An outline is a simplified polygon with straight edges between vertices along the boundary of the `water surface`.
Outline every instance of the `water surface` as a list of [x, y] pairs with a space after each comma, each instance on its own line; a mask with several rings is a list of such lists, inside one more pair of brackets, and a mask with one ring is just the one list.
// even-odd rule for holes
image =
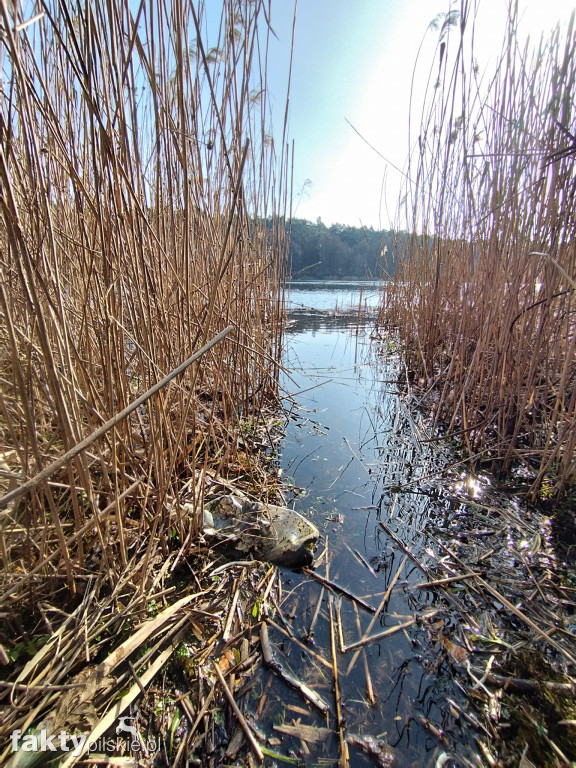
[[[427, 581], [423, 573], [381, 526], [381, 521], [409, 547], [411, 553], [423, 566], [429, 565], [425, 528], [431, 521], [444, 519], [450, 502], [432, 480], [421, 479], [435, 474], [448, 457], [432, 442], [422, 441], [424, 422], [406, 408], [403, 385], [404, 373], [392, 340], [373, 341], [373, 309], [377, 306], [380, 287], [374, 283], [292, 284], [288, 297], [290, 313], [284, 356], [284, 387], [291, 416], [282, 449], [281, 464], [285, 480], [293, 486], [293, 506], [315, 522], [322, 532], [315, 572], [334, 581], [376, 609], [395, 578], [397, 582], [369, 632], [373, 635], [433, 611], [437, 599], [432, 591], [410, 589], [410, 585]], [[460, 766], [473, 755], [473, 735], [447, 701], [448, 697], [465, 705], [445, 656], [438, 653], [438, 633], [449, 634], [450, 628], [429, 618], [365, 646], [359, 654], [336, 652], [351, 766], [372, 766], [380, 763], [358, 743], [371, 741], [373, 748], [394, 757], [393, 766], [433, 766], [445, 754], [462, 756], [445, 765]], [[281, 615], [274, 620], [324, 659], [331, 660], [330, 620], [340, 614], [344, 643], [349, 646], [368, 630], [374, 614], [343, 596], [329, 605], [328, 591], [305, 575], [285, 570], [282, 574]], [[259, 707], [280, 728], [294, 723], [335, 729], [335, 708], [324, 718], [305, 705], [299, 696], [282, 683], [261, 680]], [[333, 705], [332, 675], [327, 667], [279, 631], [272, 630], [270, 637], [284, 664]], [[332, 765], [338, 761], [339, 747], [337, 736], [325, 737], [317, 744], [280, 734], [278, 752], [300, 756], [306, 765]], [[430, 726], [442, 732], [443, 743], [430, 732]]]

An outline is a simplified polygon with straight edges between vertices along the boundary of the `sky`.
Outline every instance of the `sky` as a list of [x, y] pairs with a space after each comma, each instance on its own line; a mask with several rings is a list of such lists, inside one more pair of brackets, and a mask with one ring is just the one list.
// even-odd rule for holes
[[[297, 8], [289, 110], [288, 135], [295, 145], [293, 216], [316, 221], [319, 216], [327, 226], [335, 223], [389, 229], [396, 223], [396, 208], [409, 147], [408, 136], [411, 80], [415, 72], [413, 105], [421, 104], [425, 84], [437, 65], [438, 32], [428, 29], [434, 17], [450, 9], [449, 0], [298, 0]], [[295, 0], [271, 0], [271, 24], [278, 39], [271, 37], [268, 72], [275, 138], [281, 137]], [[476, 0], [475, 55], [482, 72], [495, 68], [504, 33], [507, 0]], [[519, 0], [520, 31], [538, 41], [543, 32], [547, 34], [559, 20], [566, 23], [575, 4], [569, 0]], [[416, 133], [414, 109], [412, 135]]]

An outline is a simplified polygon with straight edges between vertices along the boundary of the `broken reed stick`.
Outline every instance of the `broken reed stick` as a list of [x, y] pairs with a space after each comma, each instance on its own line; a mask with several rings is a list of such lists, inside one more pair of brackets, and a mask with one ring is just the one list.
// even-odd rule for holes
[[281, 626], [269, 618], [267, 618], [267, 623], [273, 628], [288, 638], [300, 648], [313, 657], [317, 661], [328, 669], [332, 668], [330, 662], [328, 661], [318, 653], [310, 648], [296, 637], [290, 633]]
[[177, 703], [181, 706], [184, 711], [185, 715], [189, 722], [190, 727], [192, 727], [194, 723], [195, 717], [193, 709], [191, 704], [189, 700], [190, 692], [186, 692], [186, 693], [180, 696], [175, 703]]
[[[453, 552], [439, 539], [431, 533], [428, 533], [428, 536], [440, 546], [442, 550], [451, 556], [457, 563], [459, 565], [467, 571], [468, 575], [470, 575], [473, 573], [469, 566], [465, 563]], [[477, 592], [478, 591], [475, 585], [471, 585], [472, 589]]]
[[360, 563], [362, 565], [376, 578], [378, 578], [377, 574], [365, 558], [361, 554], [358, 550], [353, 549], [344, 541], [344, 545], [350, 552]]
[[[361, 640], [366, 641], [375, 623], [387, 602], [396, 583], [408, 559], [408, 555], [406, 554], [397, 569], [382, 599]], [[354, 655], [349, 664], [346, 673], [346, 677], [350, 674], [357, 660], [359, 653], [359, 651]], [[349, 650], [350, 646], [346, 649]]]
[[[342, 596], [338, 595], [339, 596], [332, 596], [334, 608], [338, 642], [339, 649], [341, 653], [344, 653], [345, 645], [341, 612]], [[355, 609], [357, 609], [356, 604], [353, 603]]]
[[[236, 727], [234, 733], [227, 746], [224, 754], [224, 758], [229, 761], [236, 758], [244, 742], [244, 737], [242, 729], [240, 727]], [[177, 762], [178, 756], [172, 765], [177, 765], [180, 763]]]
[[0, 498], [0, 509], [4, 508], [42, 483], [67, 464], [79, 454], [88, 448], [111, 429], [136, 410], [149, 399], [222, 340], [234, 329], [234, 325], [229, 325], [174, 370], [135, 400], [128, 406], [94, 431], [90, 435], [45, 468], [29, 480]]
[[[273, 604], [276, 609], [277, 613], [289, 636], [295, 638], [294, 632], [292, 628], [289, 620], [285, 617], [283, 612], [274, 594], [272, 594], [271, 599]], [[296, 607], [298, 604], [300, 598], [296, 598]], [[268, 615], [266, 618], [269, 619]]]
[[275, 605], [278, 611], [278, 613], [285, 626], [291, 630], [291, 624], [294, 620], [298, 613], [298, 608], [301, 597], [300, 596], [296, 596], [293, 606], [291, 608], [287, 618], [284, 615], [281, 608], [277, 605], [277, 601], [275, 599]]
[[493, 734], [472, 714], [467, 712], [458, 704], [452, 699], [448, 697], [446, 700], [452, 709], [462, 718], [472, 726], [475, 730], [484, 732], [489, 737], [497, 738], [497, 734], [494, 730]]
[[319, 694], [305, 684], [288, 673], [281, 667], [278, 666], [273, 668], [277, 675], [289, 685], [302, 695], [308, 702], [314, 706], [323, 714], [327, 713], [330, 709], [329, 705], [325, 702]]
[[552, 681], [534, 680], [517, 678], [500, 675], [489, 672], [486, 676], [485, 681], [492, 685], [500, 687], [504, 690], [509, 690], [522, 693], [529, 692], [533, 692], [539, 690], [543, 687], [556, 692], [568, 695], [576, 695], [576, 682], [565, 683]]
[[127, 664], [130, 670], [130, 672], [134, 681], [140, 688], [140, 692], [144, 695], [146, 694], [146, 690], [142, 684], [134, 666], [130, 660], [127, 660]]
[[[200, 724], [200, 722], [208, 710], [208, 708], [212, 702], [214, 695], [215, 688], [213, 688], [206, 697], [206, 701], [202, 705], [199, 710], [195, 720], [194, 719], [194, 724], [190, 730], [190, 735], [193, 736], [196, 732], [196, 730]], [[198, 704], [200, 704], [200, 692], [198, 695]]]
[[[276, 570], [276, 565], [271, 565], [270, 567], [262, 577], [255, 587], [255, 592], [260, 593], [263, 586], [267, 579], [272, 575], [272, 580]], [[268, 586], [265, 596], [264, 594], [264, 600], [267, 596], [269, 587]]]
[[294, 737], [299, 738], [304, 741], [317, 744], [324, 742], [333, 734], [332, 729], [313, 725], [306, 725], [302, 723], [298, 723], [298, 725], [273, 725], [273, 729], [280, 733]]
[[265, 665], [278, 675], [278, 676], [297, 691], [311, 704], [324, 714], [329, 711], [329, 705], [323, 700], [321, 696], [306, 685], [285, 671], [278, 662], [274, 660], [269, 640], [267, 622], [262, 622], [260, 626], [260, 638], [262, 655]]
[[425, 717], [422, 715], [416, 715], [416, 718], [427, 731], [432, 735], [446, 748], [450, 748], [450, 743], [442, 730], [441, 730]]
[[243, 715], [235, 701], [233, 696], [224, 678], [216, 661], [213, 661], [213, 667], [216, 673], [225, 695], [236, 716], [237, 720], [245, 734], [256, 760], [261, 764], [264, 760], [264, 756], [247, 723]]
[[534, 584], [545, 605], [549, 602], [542, 590], [539, 583], [533, 573], [524, 555], [520, 553], [521, 558], [524, 565], [530, 577]]
[[327, 587], [342, 594], [360, 605], [365, 609], [372, 613], [375, 613], [375, 608], [367, 602], [351, 593], [345, 588], [326, 578], [320, 576], [306, 567], [302, 568], [302, 572]]
[[464, 580], [477, 576], [481, 576], [485, 573], [474, 571], [468, 574], [449, 577], [432, 581], [424, 582], [413, 585], [408, 585], [405, 587], [409, 590], [424, 589], [432, 587], [441, 586], [451, 583]]
[[426, 576], [430, 576], [429, 571], [412, 553], [393, 531], [382, 521], [380, 521], [380, 525], [387, 534], [402, 550]]
[[245, 573], [243, 571], [236, 583], [236, 587], [227, 618], [222, 637], [222, 642], [228, 642], [231, 636], [231, 629], [240, 593], [240, 587], [244, 578]]
[[268, 611], [268, 599], [273, 585], [277, 575], [278, 571], [276, 566], [272, 566], [272, 568], [267, 571], [266, 577], [270, 576], [265, 590], [260, 601], [262, 608], [262, 613], [267, 615]]
[[336, 630], [334, 620], [334, 595], [329, 594], [330, 641], [334, 687], [334, 692], [336, 711], [336, 716], [339, 740], [339, 768], [348, 768], [349, 764], [349, 753], [344, 731], [344, 721], [338, 669], [336, 645]]
[[[190, 754], [193, 749], [193, 742], [189, 738], [185, 737], [181, 741], [173, 761], [173, 765], [180, 765], [182, 760], [185, 753]], [[194, 763], [189, 762], [188, 765], [193, 765]], [[90, 763], [87, 764], [90, 765]]]
[[370, 475], [370, 468], [365, 466], [362, 460], [354, 450], [351, 445], [346, 436], [344, 436], [343, 440], [349, 449], [353, 456], [360, 464], [365, 471]]
[[[410, 627], [416, 623], [417, 619], [418, 618], [414, 617], [406, 622], [390, 627], [382, 632], [372, 636], [367, 637], [365, 636], [358, 641], [357, 641], [345, 647], [345, 652], [359, 648], [369, 643], [383, 639], [397, 632]], [[423, 616], [423, 618], [427, 618], [432, 615], [434, 615], [439, 611], [434, 611]]]
[[311, 621], [310, 626], [305, 636], [310, 640], [312, 636], [314, 627], [316, 623], [319, 614], [325, 591], [325, 587], [322, 586], [315, 610], [314, 614]]
[[478, 736], [474, 739], [482, 754], [484, 761], [488, 764], [489, 768], [497, 768], [498, 763], [490, 751], [487, 745], [486, 746]]
[[273, 684], [274, 680], [273, 676], [271, 675], [268, 680], [265, 687], [260, 699], [255, 715], [255, 718], [257, 721], [260, 717], [263, 711], [267, 701], [269, 691]]
[[[372, 707], [376, 705], [376, 699], [371, 679], [367, 655], [365, 650], [363, 647], [360, 651], [363, 658], [363, 662], [366, 679], [366, 686], [368, 699]], [[354, 603], [355, 618], [359, 638], [362, 638], [362, 632], [358, 610], [356, 605]], [[348, 675], [348, 669], [346, 673]]]
[[260, 639], [262, 655], [265, 665], [271, 668], [276, 665], [271, 649], [269, 638], [268, 630], [266, 622], [262, 622], [260, 630]]

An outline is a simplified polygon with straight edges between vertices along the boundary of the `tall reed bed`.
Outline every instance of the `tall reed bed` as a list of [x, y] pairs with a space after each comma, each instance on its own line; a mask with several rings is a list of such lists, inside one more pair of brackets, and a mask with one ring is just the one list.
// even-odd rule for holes
[[233, 325], [232, 333], [132, 414], [25, 497], [0, 511], [0, 551], [4, 573], [0, 591], [23, 594], [49, 577], [74, 592], [77, 578], [99, 570], [112, 582], [129, 559], [136, 539], [149, 536], [165, 550], [172, 536], [182, 541], [200, 527], [201, 519], [186, 521], [179, 511], [183, 487], [194, 509], [201, 510], [206, 473], [252, 473], [255, 459], [240, 447], [239, 426], [263, 420], [276, 398], [282, 311], [284, 228], [273, 223], [286, 210], [288, 156], [268, 135], [270, 119], [266, 79], [270, 8], [263, 1], [224, 0], [216, 19], [214, 5], [190, 0], [105, 3], [40, 0], [34, 5], [2, 4], [2, 103], [0, 115], [1, 260], [0, 309], [0, 445], [2, 492], [18, 487], [123, 409], [225, 327]]
[[396, 271], [383, 299], [380, 322], [398, 327], [406, 343], [409, 363], [435, 406], [435, 421], [464, 443], [471, 457], [505, 472], [519, 465], [528, 477], [531, 495], [560, 493], [576, 479], [576, 333], [576, 239], [576, 141], [575, 134], [576, 34], [573, 22], [536, 42], [520, 43], [517, 33], [517, 6], [512, 2], [501, 55], [493, 73], [481, 73], [474, 57], [475, 4], [462, 0], [459, 11], [441, 17], [437, 54], [408, 171], [410, 179], [402, 201], [402, 213], [414, 235], [397, 257]]

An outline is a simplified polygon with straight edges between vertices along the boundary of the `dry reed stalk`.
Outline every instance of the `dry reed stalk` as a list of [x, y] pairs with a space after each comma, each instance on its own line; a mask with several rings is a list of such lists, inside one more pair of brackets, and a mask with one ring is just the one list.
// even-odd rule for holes
[[336, 725], [338, 733], [339, 743], [339, 760], [338, 764], [340, 768], [348, 768], [349, 764], [349, 752], [348, 745], [345, 734], [345, 723], [343, 711], [343, 705], [339, 679], [338, 660], [336, 646], [336, 631], [334, 619], [334, 595], [329, 594], [328, 598], [329, 610], [330, 642], [334, 688], [334, 692], [336, 715]]
[[359, 604], [366, 610], [372, 613], [375, 611], [374, 607], [362, 599], [358, 597], [342, 586], [328, 579], [321, 576], [307, 567], [303, 567], [302, 572], [307, 576], [311, 578], [337, 593], [344, 595], [354, 602]]
[[555, 29], [547, 40], [521, 45], [516, 33], [517, 7], [512, 2], [502, 52], [495, 74], [480, 76], [473, 54], [474, 7], [463, 1], [458, 12], [446, 16], [440, 32], [438, 80], [426, 93], [419, 135], [409, 162], [408, 175], [415, 181], [407, 187], [401, 212], [412, 235], [399, 243], [396, 272], [383, 296], [380, 322], [397, 327], [406, 343], [408, 363], [426, 387], [430, 387], [437, 420], [462, 437], [469, 455], [507, 473], [517, 463], [527, 472], [530, 494], [559, 494], [576, 479], [576, 336], [573, 285], [576, 274], [575, 165], [569, 142], [575, 107], [568, 96], [576, 84], [576, 33], [573, 16], [566, 30]]
[[[388, 601], [401, 573], [405, 566], [409, 556], [405, 554], [389, 584], [380, 603], [373, 616], [368, 626], [363, 634], [359, 642], [361, 644], [365, 643], [377, 620], [378, 620]], [[360, 654], [359, 650], [357, 653], [355, 653], [350, 661], [346, 671], [346, 676], [349, 676]]]
[[[218, 23], [191, 0], [172, 5], [161, 0], [133, 7], [127, 2], [70, 6], [60, 0], [43, 0], [39, 17], [28, 20], [18, 6], [1, 5], [5, 64], [12, 77], [5, 83], [0, 120], [0, 178], [2, 186], [0, 359], [4, 373], [0, 391], [0, 452], [15, 483], [54, 470], [56, 483], [36, 486], [29, 500], [10, 511], [1, 524], [4, 596], [34, 572], [37, 589], [49, 563], [65, 573], [71, 594], [96, 540], [102, 553], [102, 570], [112, 587], [129, 558], [135, 535], [133, 523], [166, 551], [174, 534], [182, 541], [202, 523], [173, 518], [186, 482], [195, 507], [202, 509], [207, 472], [249, 474], [266, 487], [256, 458], [238, 448], [240, 425], [261, 422], [278, 399], [277, 359], [281, 344], [286, 227], [278, 220], [286, 209], [289, 154], [283, 143], [277, 152], [269, 132], [270, 114], [266, 91], [266, 40], [271, 31], [262, 1], [241, 6], [225, 0]], [[234, 328], [233, 336], [146, 402], [138, 398], [226, 325]], [[86, 439], [136, 401], [140, 405], [86, 450], [73, 455]], [[24, 488], [2, 486], [0, 492], [22, 493]]]
[[309, 644], [305, 644], [292, 634], [287, 631], [280, 625], [268, 618], [267, 622], [272, 627], [294, 643], [303, 651], [307, 654], [311, 655], [319, 664], [331, 670], [331, 664], [322, 656], [311, 648]]
[[[376, 706], [376, 699], [369, 668], [368, 659], [365, 649], [362, 648], [361, 653], [363, 662], [365, 678], [366, 678], [366, 694], [369, 702], [372, 707]], [[354, 605], [355, 618], [358, 636], [360, 639], [362, 636], [362, 632], [358, 610], [355, 604]]]
[[247, 722], [235, 701], [232, 693], [228, 687], [217, 663], [213, 661], [213, 668], [217, 676], [223, 691], [250, 745], [252, 751], [258, 763], [264, 762], [264, 756]]
[[[359, 640], [346, 646], [345, 651], [355, 650], [362, 647], [367, 644], [381, 640], [390, 636], [400, 631], [412, 627], [418, 620], [418, 616], [398, 625], [392, 626], [381, 632], [371, 636], [366, 636], [366, 634]], [[438, 613], [438, 611], [434, 610], [420, 616], [420, 618], [426, 619], [431, 617]]]

